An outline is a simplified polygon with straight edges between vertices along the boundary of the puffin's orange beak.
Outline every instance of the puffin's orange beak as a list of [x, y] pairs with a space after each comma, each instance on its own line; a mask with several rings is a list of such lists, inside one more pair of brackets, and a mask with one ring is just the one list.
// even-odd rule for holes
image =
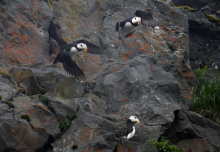
[[138, 23], [139, 25], [141, 22], [141, 18], [139, 18]]
[[86, 46], [84, 50], [84, 52], [88, 51], [88, 47]]
[[135, 124], [139, 124], [140, 122], [138, 119]]

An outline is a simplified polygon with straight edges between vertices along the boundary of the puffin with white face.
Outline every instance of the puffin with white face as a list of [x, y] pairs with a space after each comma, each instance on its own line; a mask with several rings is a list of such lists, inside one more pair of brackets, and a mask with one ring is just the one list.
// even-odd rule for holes
[[136, 116], [130, 116], [126, 123], [124, 127], [122, 127], [116, 135], [118, 138], [126, 139], [127, 141], [134, 136], [135, 132], [135, 129], [134, 124], [138, 124], [140, 123], [139, 118], [138, 120]]
[[125, 38], [131, 37], [129, 38], [133, 37], [133, 34], [135, 30], [140, 23], [145, 26], [154, 27], [158, 25], [159, 24], [159, 20], [155, 17], [154, 17], [152, 13], [147, 12], [139, 10], [137, 10], [134, 17], [131, 17], [121, 22], [117, 22], [116, 27], [116, 31], [119, 32], [119, 39], [123, 39], [123, 37], [127, 37]]
[[68, 44], [63, 47], [62, 50], [67, 52], [71, 54], [71, 55], [76, 54], [82, 51], [84, 52], [88, 51], [87, 52], [91, 54], [95, 54], [99, 55], [104, 54], [104, 53], [101, 47], [98, 46], [92, 43], [82, 39], [82, 40], [75, 41], [74, 43]]
[[104, 54], [102, 48], [92, 43], [82, 39], [82, 40], [77, 41], [73, 43], [65, 45], [62, 49], [62, 51], [58, 53], [53, 64], [55, 64], [58, 62], [64, 63], [63, 64], [63, 66], [66, 71], [73, 76], [73, 75], [77, 78], [81, 78], [85, 76], [85, 75], [83, 72], [73, 59], [77, 58], [74, 56], [76, 55], [80, 52], [86, 52], [86, 51], [91, 54], [95, 54], [99, 55]]

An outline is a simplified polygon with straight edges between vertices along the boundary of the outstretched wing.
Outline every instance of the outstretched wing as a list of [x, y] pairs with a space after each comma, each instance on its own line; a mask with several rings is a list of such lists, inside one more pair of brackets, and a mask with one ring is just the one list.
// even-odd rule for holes
[[72, 60], [71, 56], [67, 53], [65, 55], [65, 60], [63, 62], [63, 66], [66, 71], [70, 74], [75, 76], [77, 78], [81, 78], [85, 76], [85, 74], [83, 72], [76, 63]]
[[100, 54], [98, 55], [104, 54], [104, 53], [101, 47], [98, 46], [94, 44], [83, 39], [76, 42], [79, 43], [85, 43], [87, 45], [88, 49], [88, 53], [93, 54]]
[[145, 12], [145, 11], [138, 10], [135, 12], [135, 16], [137, 16], [141, 18], [141, 23], [146, 26], [153, 27], [154, 27], [160, 24], [160, 23], [159, 19], [158, 19], [152, 15], [152, 13]]

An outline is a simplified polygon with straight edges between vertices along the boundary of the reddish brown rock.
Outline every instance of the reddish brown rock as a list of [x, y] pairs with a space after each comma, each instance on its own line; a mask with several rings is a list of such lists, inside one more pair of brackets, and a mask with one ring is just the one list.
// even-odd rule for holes
[[197, 152], [206, 152], [210, 149], [209, 148], [207, 144], [207, 141], [203, 139], [185, 139], [187, 140], [182, 140], [177, 143], [177, 145], [181, 150], [182, 148], [183, 152], [190, 152], [188, 151]]
[[45, 62], [48, 60], [49, 43], [48, 42], [49, 36], [47, 31], [49, 27], [50, 23], [52, 19], [52, 13], [50, 9], [44, 1], [33, 0], [29, 0], [21, 1], [16, 0], [14, 1], [7, 1], [4, 5], [0, 5], [1, 15], [0, 26], [2, 30], [0, 32], [1, 39], [0, 46], [0, 52], [3, 57], [3, 61], [7, 65], [32, 65]]

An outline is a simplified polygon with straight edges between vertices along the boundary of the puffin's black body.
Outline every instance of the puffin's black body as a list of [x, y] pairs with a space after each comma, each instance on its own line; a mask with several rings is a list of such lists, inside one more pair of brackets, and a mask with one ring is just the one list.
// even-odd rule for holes
[[116, 30], [117, 32], [121, 32], [121, 29], [123, 31], [124, 30], [126, 25], [128, 25], [125, 23], [130, 23], [131, 27], [132, 26], [129, 32], [129, 28], [127, 33], [126, 31], [125, 33], [126, 35], [125, 36], [126, 38], [131, 37], [135, 29], [139, 24], [137, 23], [133, 23], [132, 20], [134, 17], [131, 17], [121, 22], [117, 22], [116, 26]]
[[70, 74], [75, 76], [76, 78], [80, 78], [85, 76], [85, 75], [81, 69], [79, 67], [72, 59], [69, 53], [65, 52], [66, 51], [63, 51], [59, 52], [54, 62], [55, 65], [58, 61], [59, 62], [63, 63], [63, 66], [66, 71]]
[[134, 124], [136, 123], [134, 122], [132, 122], [132, 121], [128, 119], [128, 120], [125, 126], [119, 130], [119, 132], [115, 135], [119, 138], [124, 136], [127, 137], [129, 133], [132, 133]]
[[138, 9], [135, 13], [135, 16], [129, 18], [124, 20], [125, 21], [117, 22], [116, 25], [116, 31], [120, 32], [119, 33], [119, 39], [123, 39], [123, 36], [127, 37], [125, 38], [132, 37], [134, 32], [136, 28], [136, 27], [141, 23], [133, 19], [138, 18], [140, 18], [141, 22], [144, 26], [154, 27], [158, 25], [159, 25], [159, 20], [155, 17], [154, 17], [152, 13], [147, 12], [139, 10]]

